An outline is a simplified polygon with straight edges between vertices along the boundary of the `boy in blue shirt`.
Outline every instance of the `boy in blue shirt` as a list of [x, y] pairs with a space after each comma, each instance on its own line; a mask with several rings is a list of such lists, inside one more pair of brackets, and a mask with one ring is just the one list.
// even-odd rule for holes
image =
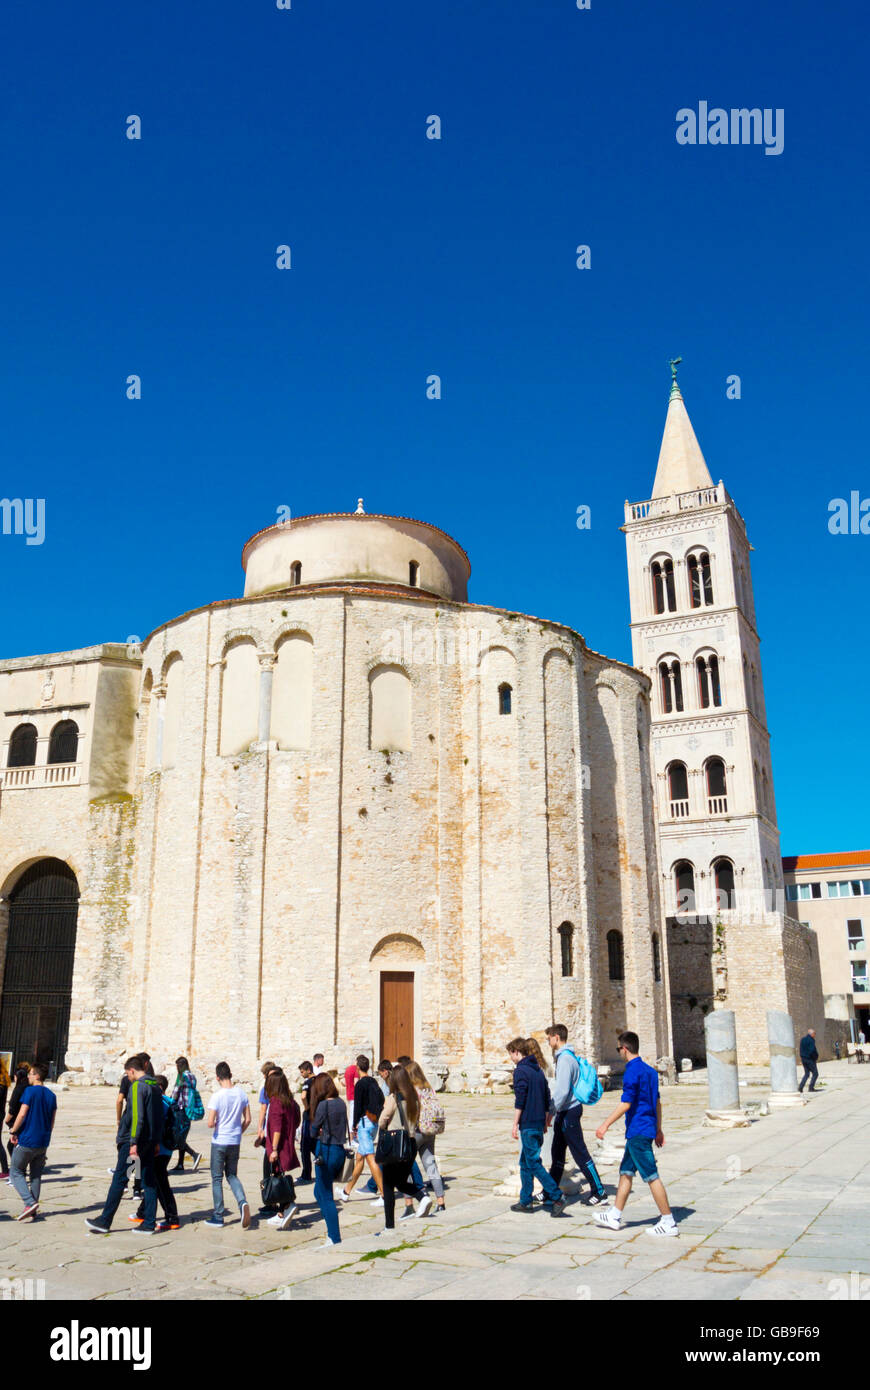
[[652, 1146], [663, 1147], [664, 1139], [661, 1124], [661, 1106], [657, 1071], [640, 1059], [638, 1035], [627, 1030], [618, 1036], [618, 1050], [626, 1063], [621, 1101], [615, 1112], [596, 1130], [596, 1138], [603, 1140], [607, 1129], [625, 1114], [626, 1124], [626, 1145], [619, 1172], [619, 1181], [614, 1206], [595, 1214], [596, 1224], [611, 1232], [621, 1229], [622, 1213], [630, 1193], [635, 1172], [647, 1183], [660, 1213], [660, 1220], [647, 1233], [658, 1237], [677, 1236], [678, 1230], [670, 1208], [665, 1188], [658, 1174]]
[[57, 1098], [44, 1084], [48, 1068], [35, 1062], [29, 1067], [28, 1084], [21, 1098], [21, 1105], [10, 1133], [10, 1141], [14, 1146], [11, 1165], [11, 1182], [25, 1207], [18, 1217], [19, 1221], [36, 1217], [39, 1201], [42, 1175], [57, 1113]]

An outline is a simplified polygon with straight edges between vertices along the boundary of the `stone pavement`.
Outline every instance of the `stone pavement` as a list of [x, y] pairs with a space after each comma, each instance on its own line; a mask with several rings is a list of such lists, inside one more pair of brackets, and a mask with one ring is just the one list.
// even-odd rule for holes
[[[437, 1145], [448, 1187], [446, 1215], [399, 1222], [394, 1236], [376, 1240], [383, 1216], [362, 1198], [341, 1211], [342, 1245], [320, 1250], [325, 1233], [310, 1187], [301, 1186], [302, 1212], [287, 1234], [256, 1223], [245, 1233], [234, 1215], [222, 1231], [205, 1229], [210, 1203], [206, 1126], [195, 1125], [191, 1143], [206, 1150], [202, 1168], [174, 1184], [184, 1225], [178, 1233], [146, 1237], [126, 1222], [134, 1203], [123, 1200], [110, 1237], [88, 1235], [82, 1219], [99, 1211], [110, 1179], [105, 1169], [113, 1159], [114, 1093], [105, 1087], [61, 1092], [60, 1111], [38, 1222], [13, 1222], [21, 1203], [12, 1189], [0, 1183], [5, 1260], [0, 1276], [42, 1279], [46, 1299], [384, 1299], [538, 1299], [823, 1300], [843, 1296], [870, 1275], [866, 1212], [870, 1203], [870, 1069], [831, 1062], [821, 1067], [825, 1087], [806, 1107], [775, 1112], [746, 1128], [723, 1132], [703, 1128], [704, 1088], [676, 1086], [663, 1091], [666, 1141], [659, 1163], [679, 1225], [679, 1239], [655, 1240], [645, 1234], [655, 1215], [648, 1191], [636, 1183], [621, 1232], [613, 1236], [593, 1226], [591, 1211], [572, 1199], [561, 1218], [513, 1213], [492, 1191], [514, 1162], [510, 1097], [445, 1096], [448, 1129]], [[258, 1206], [260, 1157], [246, 1137], [240, 1171], [253, 1211]], [[609, 1092], [585, 1119], [587, 1140], [618, 1098]], [[764, 1099], [764, 1087], [744, 1091], [745, 1104]], [[615, 1163], [601, 1169], [609, 1190], [616, 1182]]]

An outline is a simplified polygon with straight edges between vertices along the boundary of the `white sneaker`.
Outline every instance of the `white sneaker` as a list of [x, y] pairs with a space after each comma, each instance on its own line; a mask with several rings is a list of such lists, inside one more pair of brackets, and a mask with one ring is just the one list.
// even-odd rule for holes
[[268, 1218], [265, 1224], [267, 1224], [273, 1227], [281, 1227], [284, 1218], [282, 1214], [278, 1213], [270, 1218]]
[[315, 1248], [321, 1249], [332, 1248], [337, 1246], [338, 1242], [335, 1242], [328, 1238], [324, 1243]]
[[290, 1227], [293, 1217], [297, 1214], [299, 1209], [297, 1205], [292, 1205], [284, 1214], [279, 1217], [279, 1226], [281, 1230], [285, 1230]]
[[418, 1219], [424, 1217], [426, 1213], [432, 1205], [432, 1197], [427, 1194], [421, 1200], [418, 1205], [416, 1215]]
[[379, 1197], [369, 1202], [369, 1205], [376, 1208], [384, 1206], [384, 1199], [381, 1197]]
[[339, 1195], [339, 1200], [345, 1205], [350, 1199], [350, 1194], [343, 1189], [342, 1189]]
[[596, 1225], [610, 1232], [618, 1232], [621, 1228], [621, 1219], [620, 1215], [615, 1208], [609, 1207], [595, 1213], [594, 1220]]
[[647, 1229], [647, 1234], [651, 1236], [660, 1237], [677, 1237], [679, 1233], [676, 1223], [672, 1220], [670, 1224], [665, 1224], [664, 1219], [660, 1219], [653, 1227]]

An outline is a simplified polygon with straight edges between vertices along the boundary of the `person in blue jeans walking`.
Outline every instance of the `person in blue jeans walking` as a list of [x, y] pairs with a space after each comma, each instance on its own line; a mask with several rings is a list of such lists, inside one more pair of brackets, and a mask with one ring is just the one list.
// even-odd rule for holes
[[547, 1080], [533, 1055], [526, 1039], [517, 1037], [507, 1045], [507, 1051], [515, 1068], [513, 1081], [515, 1100], [515, 1109], [512, 1136], [515, 1141], [520, 1140], [522, 1145], [520, 1160], [521, 1188], [519, 1202], [510, 1207], [513, 1211], [532, 1213], [539, 1209], [532, 1200], [535, 1177], [540, 1182], [544, 1193], [544, 1202], [550, 1207], [551, 1215], [559, 1216], [564, 1209], [565, 1201], [558, 1185], [545, 1169], [540, 1156], [544, 1133], [548, 1127], [551, 1098]]
[[126, 1108], [122, 1114], [116, 1138], [117, 1160], [109, 1190], [101, 1213], [94, 1219], [86, 1219], [86, 1225], [93, 1234], [108, 1235], [115, 1215], [138, 1159], [141, 1170], [143, 1213], [142, 1234], [156, 1234], [157, 1192], [155, 1162], [163, 1132], [164, 1112], [161, 1089], [155, 1079], [145, 1074], [148, 1060], [144, 1054], [137, 1054], [127, 1059], [124, 1069], [129, 1085]]
[[10, 1181], [25, 1206], [17, 1219], [35, 1218], [38, 1210], [42, 1175], [57, 1113], [57, 1101], [55, 1095], [44, 1084], [48, 1069], [43, 1064], [33, 1063], [28, 1070], [28, 1085], [22, 1094], [20, 1107], [10, 1133], [10, 1141], [13, 1146]]
[[607, 1205], [607, 1197], [596, 1167], [586, 1146], [581, 1127], [582, 1105], [576, 1098], [574, 1090], [581, 1074], [577, 1057], [567, 1045], [567, 1028], [561, 1024], [552, 1024], [545, 1032], [555, 1059], [555, 1075], [552, 1098], [553, 1134], [550, 1175], [558, 1185], [564, 1172], [566, 1150], [570, 1149], [574, 1161], [583, 1173], [592, 1192], [585, 1203], [590, 1206]]
[[314, 1195], [326, 1223], [327, 1237], [322, 1248], [338, 1245], [341, 1241], [338, 1212], [333, 1193], [333, 1184], [340, 1179], [346, 1159], [345, 1146], [348, 1134], [346, 1103], [341, 1100], [332, 1078], [323, 1072], [314, 1077], [309, 1093], [309, 1111], [311, 1119], [311, 1141], [314, 1146], [315, 1164]]
[[207, 1110], [207, 1125], [213, 1130], [210, 1163], [214, 1211], [212, 1217], [204, 1225], [215, 1228], [223, 1228], [225, 1215], [223, 1197], [223, 1180], [225, 1176], [239, 1207], [243, 1229], [250, 1227], [250, 1208], [237, 1172], [242, 1135], [252, 1122], [248, 1097], [242, 1087], [233, 1085], [231, 1069], [225, 1061], [216, 1066], [217, 1091], [211, 1097]]
[[615, 1233], [621, 1229], [622, 1214], [636, 1173], [647, 1183], [660, 1214], [659, 1220], [647, 1233], [655, 1237], [676, 1237], [679, 1233], [669, 1204], [666, 1190], [659, 1176], [653, 1146], [663, 1148], [665, 1140], [662, 1128], [662, 1114], [657, 1071], [639, 1057], [639, 1036], [631, 1030], [618, 1035], [618, 1050], [625, 1065], [621, 1102], [609, 1118], [598, 1127], [596, 1135], [602, 1142], [608, 1129], [624, 1115], [626, 1141], [624, 1155], [620, 1166], [617, 1193], [613, 1207], [595, 1214], [595, 1221], [602, 1229]]

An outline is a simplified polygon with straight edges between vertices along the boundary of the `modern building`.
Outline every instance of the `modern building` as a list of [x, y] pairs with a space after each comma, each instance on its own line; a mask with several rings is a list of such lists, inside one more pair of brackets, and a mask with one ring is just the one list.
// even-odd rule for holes
[[870, 928], [870, 850], [785, 857], [782, 861], [787, 909], [792, 916], [810, 926], [818, 937], [828, 1041], [857, 1041], [860, 1033], [870, 1042], [870, 983], [868, 979]]
[[116, 1076], [119, 1058], [143, 1045], [157, 1060], [188, 1054], [201, 1071], [227, 1054], [240, 1074], [252, 1077], [265, 1054], [295, 1061], [319, 1048], [337, 1063], [363, 1049], [382, 1055], [414, 1054], [460, 1089], [505, 1065], [505, 1041], [563, 1019], [592, 1058], [616, 1063], [616, 1033], [627, 1025], [642, 1035], [647, 1056], [670, 1054], [667, 951], [661, 930], [655, 823], [649, 776], [649, 678], [590, 650], [578, 634], [561, 624], [468, 602], [469, 557], [436, 525], [358, 512], [304, 517], [260, 531], [244, 547], [245, 594], [172, 618], [136, 648], [112, 645], [0, 662], [0, 962], [4, 963], [0, 1046], [94, 1079]]
[[672, 363], [672, 387], [651, 498], [625, 506], [633, 659], [651, 680], [652, 764], [660, 856], [661, 890], [668, 926], [674, 1045], [677, 1056], [704, 1057], [703, 1016], [713, 1007], [733, 1008], [737, 1015], [739, 1056], [745, 1061], [767, 1061], [766, 1010], [786, 1009], [802, 1030], [821, 1002], [815, 935], [785, 916], [773, 776], [746, 524], [723, 481], [713, 481], [687, 412]]

